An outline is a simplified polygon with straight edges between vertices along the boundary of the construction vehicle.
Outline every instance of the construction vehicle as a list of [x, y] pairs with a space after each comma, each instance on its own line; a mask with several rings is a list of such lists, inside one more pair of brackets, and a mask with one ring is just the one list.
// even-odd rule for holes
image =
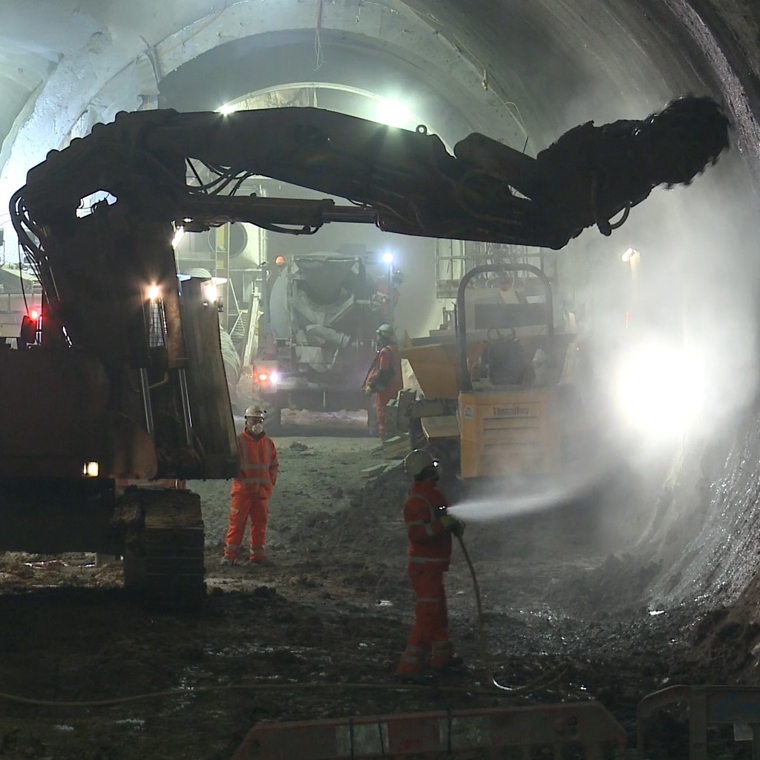
[[[361, 222], [399, 233], [559, 247], [592, 223], [609, 233], [611, 216], [641, 201], [658, 182], [688, 182], [727, 146], [727, 121], [716, 104], [704, 98], [684, 98], [645, 121], [574, 129], [534, 160], [483, 135], [470, 135], [449, 155], [440, 139], [422, 127], [412, 132], [317, 108], [289, 108], [219, 114], [160, 110], [118, 114], [114, 122], [97, 126], [28, 171], [26, 184], [10, 198], [10, 216], [24, 256], [42, 287], [42, 313], [24, 315], [16, 350], [0, 350], [0, 549], [52, 553], [84, 551], [124, 555], [125, 585], [160, 603], [197, 603], [203, 596], [203, 529], [199, 497], [185, 489], [116, 489], [116, 482], [231, 477], [238, 471], [235, 432], [220, 347], [218, 313], [197, 277], [179, 282], [172, 241], [179, 227], [191, 233], [241, 220], [277, 231], [311, 235], [327, 222]], [[299, 200], [236, 195], [247, 177], [263, 175], [352, 201], [340, 207], [331, 199]], [[198, 183], [188, 183], [188, 163]], [[206, 167], [203, 180], [193, 161]]]
[[325, 252], [292, 256], [272, 273], [266, 282], [262, 301], [263, 313], [258, 323], [256, 356], [253, 365], [253, 391], [267, 409], [267, 429], [272, 433], [280, 427], [282, 409], [304, 409], [312, 411], [358, 410], [367, 408], [367, 399], [362, 390], [363, 377], [375, 354], [374, 341], [377, 327], [384, 321], [381, 298], [375, 280], [368, 271], [364, 257]]
[[7, 345], [15, 345], [20, 337], [20, 329], [24, 316], [31, 315], [35, 320], [41, 312], [41, 292], [36, 279], [20, 269], [0, 264], [0, 351]]
[[[523, 263], [486, 264], [470, 270], [460, 281], [456, 299], [455, 334], [452, 341], [409, 347], [404, 351], [425, 397], [410, 406], [412, 446], [432, 448], [450, 471], [456, 472], [464, 485], [478, 481], [519, 477], [523, 483], [541, 484], [569, 472], [577, 463], [577, 457], [591, 445], [591, 420], [582, 409], [582, 394], [575, 384], [576, 329], [556, 329], [551, 281], [539, 267]], [[515, 297], [505, 303], [504, 294], [513, 295], [511, 272], [527, 275], [543, 288], [543, 301]], [[483, 276], [492, 274], [501, 276], [487, 281]], [[471, 288], [477, 283], [497, 286]]]

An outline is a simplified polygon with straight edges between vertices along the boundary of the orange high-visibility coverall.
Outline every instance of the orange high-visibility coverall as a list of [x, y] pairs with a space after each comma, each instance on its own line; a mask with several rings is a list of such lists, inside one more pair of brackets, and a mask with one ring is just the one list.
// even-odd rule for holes
[[414, 623], [404, 652], [397, 667], [397, 674], [408, 675], [420, 673], [428, 656], [432, 668], [444, 668], [452, 659], [452, 649], [449, 639], [444, 574], [449, 568], [452, 546], [451, 534], [443, 527], [440, 518], [444, 512], [438, 508], [448, 506], [445, 498], [431, 480], [415, 481], [404, 505], [403, 513], [409, 542], [407, 571], [416, 597]]
[[385, 434], [385, 409], [388, 402], [397, 397], [399, 391], [403, 389], [403, 382], [400, 353], [398, 345], [394, 343], [389, 343], [381, 348], [368, 375], [367, 384], [374, 392], [379, 432], [381, 439]]
[[231, 491], [231, 508], [229, 518], [229, 527], [225, 541], [224, 556], [230, 559], [237, 559], [242, 545], [246, 524], [250, 518], [250, 560], [256, 562], [266, 558], [266, 532], [268, 516], [268, 500], [277, 481], [278, 469], [278, 462], [275, 444], [265, 433], [255, 437], [244, 430], [237, 438], [240, 467], [240, 476], [234, 479]]

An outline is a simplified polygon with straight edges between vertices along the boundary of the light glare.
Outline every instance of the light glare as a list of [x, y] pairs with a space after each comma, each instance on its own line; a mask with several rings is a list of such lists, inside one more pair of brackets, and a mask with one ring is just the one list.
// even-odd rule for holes
[[99, 473], [99, 462], [94, 461], [84, 463], [82, 474], [87, 477], [98, 477]]
[[217, 303], [219, 296], [217, 286], [213, 280], [210, 280], [202, 283], [203, 300], [207, 303]]
[[640, 432], [658, 437], [683, 434], [691, 422], [696, 419], [702, 404], [704, 393], [704, 383], [702, 369], [696, 359], [682, 348], [663, 344], [644, 344], [630, 351], [624, 358], [620, 366], [617, 386], [620, 409], [626, 423]]
[[380, 100], [377, 106], [376, 115], [376, 121], [383, 124], [394, 127], [404, 127], [410, 122], [411, 116], [409, 109], [404, 103], [396, 100]]
[[176, 229], [176, 230], [172, 240], [172, 248], [176, 248], [184, 237], [185, 231], [184, 227], [180, 227]]

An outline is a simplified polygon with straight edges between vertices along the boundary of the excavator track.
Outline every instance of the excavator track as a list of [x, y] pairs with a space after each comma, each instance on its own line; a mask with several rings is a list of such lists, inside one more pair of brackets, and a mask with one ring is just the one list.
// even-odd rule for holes
[[126, 589], [139, 597], [140, 601], [150, 607], [177, 610], [192, 610], [200, 607], [205, 597], [204, 566], [204, 530], [199, 495], [183, 489], [164, 489], [128, 488], [119, 509], [120, 521], [125, 529], [124, 578]]

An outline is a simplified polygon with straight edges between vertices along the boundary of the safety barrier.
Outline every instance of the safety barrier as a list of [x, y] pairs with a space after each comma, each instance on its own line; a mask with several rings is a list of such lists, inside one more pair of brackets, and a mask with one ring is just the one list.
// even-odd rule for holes
[[637, 712], [637, 749], [641, 758], [645, 756], [646, 726], [645, 721], [656, 711], [679, 703], [689, 705], [689, 760], [707, 760], [707, 729], [709, 725], [733, 724], [735, 737], [739, 740], [752, 740], [752, 756], [754, 760], [760, 760], [760, 687], [726, 686], [705, 685], [701, 686], [675, 685], [649, 695], [640, 701]]
[[596, 701], [484, 710], [448, 711], [298, 722], [265, 724], [254, 727], [233, 756], [233, 760], [379, 760], [383, 758], [407, 758], [411, 760], [469, 760], [473, 758], [525, 758], [538, 757], [557, 760], [569, 757], [579, 760], [606, 760], [623, 757], [625, 752], [625, 732], [608, 711]]

